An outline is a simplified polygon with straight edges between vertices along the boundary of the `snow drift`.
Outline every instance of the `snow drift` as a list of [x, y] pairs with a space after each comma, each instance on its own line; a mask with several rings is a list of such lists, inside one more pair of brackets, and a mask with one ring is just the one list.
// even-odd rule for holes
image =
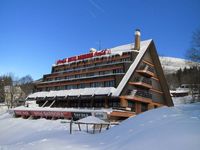
[[75, 150], [80, 149], [106, 150], [104, 149], [118, 150], [116, 149], [125, 150], [131, 149], [138, 150], [178, 150], [178, 149], [185, 150], [191, 149], [194, 150], [199, 150], [200, 144], [200, 102], [195, 104], [187, 104], [169, 108], [165, 107], [149, 111], [135, 117], [127, 119], [119, 125], [114, 127], [109, 130], [99, 134], [88, 134], [84, 132], [74, 131], [72, 135], [69, 134], [69, 124], [60, 124], [60, 120], [47, 120], [43, 119], [33, 120], [29, 120], [18, 118], [13, 118], [8, 114], [6, 113], [0, 116], [0, 149], [26, 149], [33, 150], [46, 149], [50, 150], [57, 149], [61, 150], [71, 149]]

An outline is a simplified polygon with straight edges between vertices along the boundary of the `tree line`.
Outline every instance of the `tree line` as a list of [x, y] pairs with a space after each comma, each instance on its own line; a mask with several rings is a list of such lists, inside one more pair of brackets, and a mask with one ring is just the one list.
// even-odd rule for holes
[[182, 84], [188, 84], [195, 85], [200, 84], [200, 67], [196, 66], [192, 66], [194, 67], [188, 68], [180, 69], [176, 72], [172, 74], [167, 74], [165, 75], [169, 86], [171, 88], [169, 89], [174, 89], [178, 87]]

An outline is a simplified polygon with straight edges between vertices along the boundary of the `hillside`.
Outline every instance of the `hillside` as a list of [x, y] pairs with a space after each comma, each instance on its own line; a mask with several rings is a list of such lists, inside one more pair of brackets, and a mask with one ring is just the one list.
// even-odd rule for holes
[[159, 57], [164, 71], [167, 75], [168, 74], [174, 73], [181, 68], [182, 69], [184, 69], [186, 66], [186, 68], [190, 68], [192, 66], [200, 65], [199, 63], [189, 61], [184, 59], [171, 57], [160, 57], [162, 56]]
[[[44, 149], [52, 150], [56, 149], [63, 150], [69, 149], [78, 150], [105, 150], [103, 149], [115, 150], [119, 149], [124, 150], [132, 149], [137, 150], [170, 150], [199, 150], [200, 144], [200, 102], [195, 104], [190, 104], [182, 105], [170, 108], [164, 107], [152, 110], [126, 120], [119, 125], [114, 127], [109, 130], [99, 134], [88, 134], [84, 131], [73, 131], [72, 135], [69, 134], [69, 124], [63, 124], [58, 120], [49, 120], [43, 119], [33, 120], [18, 118], [13, 118], [7, 113], [0, 115], [0, 149], [15, 150], [22, 149], [37, 150]], [[77, 125], [72, 128], [77, 129]]]

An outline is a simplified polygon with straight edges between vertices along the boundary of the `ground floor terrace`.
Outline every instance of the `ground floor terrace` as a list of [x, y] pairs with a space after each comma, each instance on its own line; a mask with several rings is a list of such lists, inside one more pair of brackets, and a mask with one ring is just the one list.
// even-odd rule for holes
[[27, 102], [31, 101], [35, 101], [37, 107], [30, 107], [28, 103], [23, 109], [17, 108], [14, 110], [16, 116], [21, 116], [25, 118], [31, 117], [36, 118], [41, 118], [39, 117], [50, 119], [71, 119], [75, 120], [83, 118], [92, 115], [101, 119], [106, 120], [123, 120], [131, 116], [133, 116], [148, 110], [162, 106], [162, 104], [154, 103], [151, 99], [147, 98], [141, 97], [122, 96], [116, 97], [105, 95], [98, 96], [92, 95], [94, 96], [69, 96], [65, 97], [61, 96], [51, 97], [38, 97], [34, 99], [28, 99]]
[[140, 96], [122, 96], [116, 97], [104, 95], [98, 96], [93, 95], [95, 96], [77, 96], [57, 97], [50, 97], [36, 98], [36, 102], [39, 106], [40, 107], [62, 108], [84, 108], [93, 109], [110, 108], [135, 112], [137, 114], [146, 111], [150, 109], [155, 108], [162, 106], [162, 104], [154, 102], [151, 98], [144, 97]]

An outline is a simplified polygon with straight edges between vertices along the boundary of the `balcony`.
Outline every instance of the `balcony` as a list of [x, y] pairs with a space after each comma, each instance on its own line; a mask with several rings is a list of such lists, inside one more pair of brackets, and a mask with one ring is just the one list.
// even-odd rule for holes
[[136, 77], [133, 82], [129, 82], [130, 85], [138, 86], [143, 88], [150, 89], [152, 88], [152, 83], [151, 79], [143, 77]]
[[154, 76], [155, 71], [153, 67], [149, 65], [144, 64], [142, 65], [141, 65], [137, 71], [139, 73], [147, 77], [151, 77]]
[[152, 99], [152, 94], [150, 92], [143, 90], [137, 90], [137, 93], [136, 91], [135, 96], [144, 97], [142, 98]]
[[149, 91], [145, 90], [132, 90], [129, 95], [124, 97], [126, 99], [134, 101], [142, 102], [147, 103], [151, 103], [152, 101], [152, 95]]

